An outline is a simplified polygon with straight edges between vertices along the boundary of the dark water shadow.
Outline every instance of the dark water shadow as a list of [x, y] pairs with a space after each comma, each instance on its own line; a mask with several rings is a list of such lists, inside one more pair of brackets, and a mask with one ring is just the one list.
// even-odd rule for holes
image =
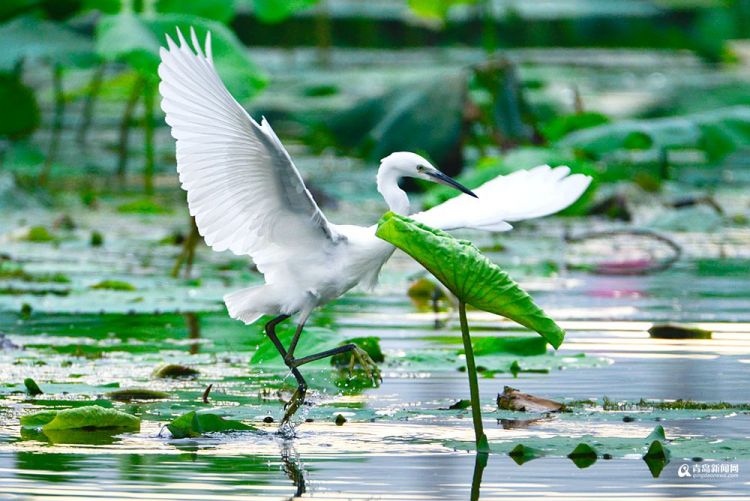
[[296, 488], [295, 494], [288, 499], [293, 499], [301, 497], [306, 491], [306, 471], [292, 440], [284, 440], [281, 444], [281, 450], [280, 452], [283, 470]]

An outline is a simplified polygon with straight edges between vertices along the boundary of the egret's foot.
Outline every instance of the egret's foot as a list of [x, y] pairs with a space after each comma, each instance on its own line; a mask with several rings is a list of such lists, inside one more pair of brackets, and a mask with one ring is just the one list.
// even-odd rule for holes
[[282, 428], [288, 425], [291, 419], [298, 410], [304, 403], [306, 392], [306, 386], [300, 385], [295, 391], [290, 399], [285, 406], [285, 413], [281, 421], [280, 427]]
[[382, 382], [382, 376], [379, 368], [366, 351], [355, 345], [351, 350], [351, 356], [349, 364], [349, 376], [352, 377], [354, 373], [355, 365], [358, 364], [370, 380], [372, 380], [373, 384], [377, 386]]

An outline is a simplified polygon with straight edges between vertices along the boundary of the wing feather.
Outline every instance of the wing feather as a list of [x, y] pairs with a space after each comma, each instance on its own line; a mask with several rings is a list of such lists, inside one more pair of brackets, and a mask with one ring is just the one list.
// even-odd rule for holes
[[479, 198], [474, 198], [463, 194], [448, 200], [441, 204], [412, 216], [415, 220], [431, 226], [446, 230], [462, 228], [472, 228], [490, 231], [506, 231], [512, 229], [511, 222], [540, 217], [552, 214], [565, 209], [579, 198], [590, 184], [591, 177], [580, 174], [570, 175], [570, 168], [563, 166], [554, 168], [544, 165], [528, 170], [520, 170], [505, 176], [499, 176], [485, 183], [474, 191]]
[[238, 255], [250, 255], [261, 271], [272, 263], [292, 258], [314, 246], [332, 245], [343, 238], [327, 220], [313, 199], [286, 150], [265, 118], [259, 123], [252, 119], [226, 89], [214, 67], [211, 52], [210, 32], [206, 38], [205, 49], [201, 48], [194, 30], [190, 33], [192, 48], [178, 29], [177, 34], [179, 46], [167, 35], [167, 48], [161, 48], [161, 63], [159, 67], [161, 104], [177, 144], [176, 149], [177, 168], [181, 185], [186, 190], [189, 208], [206, 243], [217, 251], [229, 250]]

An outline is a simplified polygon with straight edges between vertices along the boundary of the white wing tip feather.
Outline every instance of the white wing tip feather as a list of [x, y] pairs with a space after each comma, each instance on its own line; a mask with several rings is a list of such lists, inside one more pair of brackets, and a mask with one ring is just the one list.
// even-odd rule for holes
[[497, 176], [474, 190], [480, 198], [474, 199], [462, 194], [427, 211], [414, 215], [415, 219], [443, 229], [457, 229], [462, 227], [490, 231], [507, 231], [513, 228], [508, 222], [542, 217], [554, 214], [570, 206], [586, 191], [592, 180], [590, 176], [582, 174], [570, 174], [570, 168], [566, 165], [554, 167], [544, 164], [525, 170], [519, 170], [504, 176]]
[[212, 38], [211, 31], [207, 30], [203, 46], [200, 44], [194, 27], [190, 26], [190, 39], [192, 44], [188, 43], [178, 25], [174, 27], [177, 35], [178, 45], [168, 33], [164, 33], [168, 49], [160, 47], [160, 55], [163, 62], [165, 55], [169, 55], [174, 51], [183, 49], [187, 49], [191, 54], [196, 55], [205, 60], [213, 67]]

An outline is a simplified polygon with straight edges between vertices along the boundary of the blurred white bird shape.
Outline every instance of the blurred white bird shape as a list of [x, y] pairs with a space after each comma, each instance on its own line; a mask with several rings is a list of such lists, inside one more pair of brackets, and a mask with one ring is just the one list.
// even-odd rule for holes
[[[358, 285], [373, 288], [380, 270], [396, 248], [375, 236], [376, 226], [337, 225], [329, 222], [312, 197], [285, 148], [265, 118], [258, 124], [227, 91], [213, 64], [210, 32], [202, 49], [191, 28], [192, 48], [177, 30], [179, 46], [167, 35], [167, 48], [161, 48], [160, 79], [161, 106], [176, 142], [177, 169], [182, 188], [187, 191], [188, 208], [207, 244], [215, 250], [250, 256], [265, 279], [265, 284], [239, 290], [223, 297], [230, 316], [250, 325], [264, 315], [275, 316], [264, 328], [298, 382], [297, 401], [302, 402], [307, 386], [297, 367], [306, 363], [350, 351], [365, 369], [376, 369], [365, 352], [352, 344], [297, 358], [294, 351], [307, 318], [315, 308], [338, 297]], [[382, 159], [377, 174], [377, 188], [391, 211], [443, 230], [470, 228], [492, 231], [510, 231], [512, 222], [553, 214], [573, 204], [588, 187], [591, 177], [571, 173], [568, 167], [551, 168], [546, 165], [494, 178], [472, 192], [441, 172], [421, 156], [411, 152], [396, 152]], [[408, 197], [397, 183], [401, 177], [413, 177], [452, 186], [464, 193], [427, 211], [412, 214]], [[299, 313], [298, 326], [289, 346], [285, 348], [275, 333], [276, 324]]]

